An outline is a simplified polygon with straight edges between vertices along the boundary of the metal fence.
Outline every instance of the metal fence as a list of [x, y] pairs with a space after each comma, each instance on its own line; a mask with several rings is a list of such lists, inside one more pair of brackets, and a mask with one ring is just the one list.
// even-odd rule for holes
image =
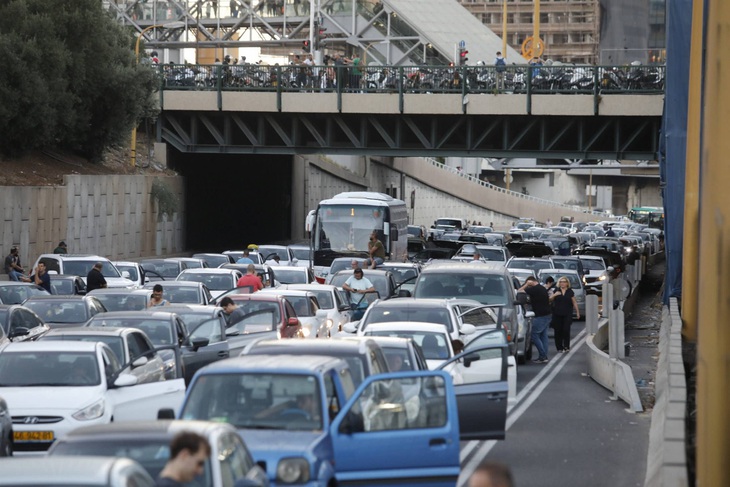
[[490, 66], [331, 66], [236, 64], [199, 65], [187, 64], [165, 64], [158, 67], [163, 90], [256, 91], [289, 92], [386, 93], [447, 93], [467, 95], [472, 93], [505, 94], [586, 94], [597, 96], [607, 94], [664, 94], [665, 65], [593, 66], [558, 65], [544, 66], [512, 65], [500, 67]]

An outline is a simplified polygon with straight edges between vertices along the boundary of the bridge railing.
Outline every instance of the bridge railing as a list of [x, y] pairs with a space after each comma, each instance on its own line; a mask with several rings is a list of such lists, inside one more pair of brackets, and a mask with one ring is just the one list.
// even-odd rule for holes
[[494, 191], [520, 198], [543, 205], [591, 214], [603, 217], [606, 215], [602, 212], [594, 211], [590, 211], [584, 208], [578, 206], [568, 205], [518, 192], [505, 189], [465, 173], [456, 168], [447, 165], [433, 158], [425, 158], [426, 162], [441, 169], [464, 178], [472, 182]]
[[371, 66], [323, 65], [313, 66], [299, 65], [221, 64], [212, 65], [188, 64], [165, 64], [158, 67], [163, 90], [254, 91], [287, 92], [385, 93], [401, 95], [415, 93], [423, 94], [446, 93], [467, 95], [472, 93], [487, 94], [568, 94], [584, 94], [598, 96], [614, 94], [664, 94], [665, 65], [595, 66], [578, 66], [565, 64], [545, 66], [519, 65], [497, 66]]

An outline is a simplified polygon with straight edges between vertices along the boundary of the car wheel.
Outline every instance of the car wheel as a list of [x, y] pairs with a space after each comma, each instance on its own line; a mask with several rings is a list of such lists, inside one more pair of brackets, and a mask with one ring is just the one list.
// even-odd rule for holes
[[528, 339], [523, 357], [523, 363], [532, 359], [533, 345], [531, 341], [531, 339]]
[[4, 457], [9, 457], [13, 456], [12, 431], [10, 435], [5, 443], [5, 447], [3, 448], [2, 455]]

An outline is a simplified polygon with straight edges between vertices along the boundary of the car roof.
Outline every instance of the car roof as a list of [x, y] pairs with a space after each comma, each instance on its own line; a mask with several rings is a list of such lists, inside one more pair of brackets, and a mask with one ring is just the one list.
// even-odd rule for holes
[[127, 261], [113, 261], [111, 262], [115, 265], [121, 265], [136, 266], [141, 264], [139, 262]]
[[384, 349], [391, 348], [398, 348], [405, 349], [409, 348], [409, 342], [413, 342], [412, 338], [400, 337], [394, 337], [378, 336], [372, 335], [374, 336], [356, 336], [338, 337], [339, 340], [349, 340], [353, 341], [372, 340]]
[[369, 307], [378, 307], [382, 306], [392, 308], [412, 308], [435, 307], [445, 307], [449, 305], [449, 300], [445, 298], [396, 298], [398, 299], [382, 300], [378, 300], [372, 303]]
[[42, 341], [20, 342], [9, 343], [2, 348], [2, 352], [24, 351], [31, 352], [71, 351], [76, 352], [95, 352], [97, 348], [103, 344], [98, 342], [64, 341], [44, 340]]
[[577, 270], [573, 269], [539, 269], [537, 274], [572, 274], [578, 276], [579, 276], [579, 274]]
[[[345, 339], [331, 338], [333, 339], [319, 340], [263, 340], [256, 343], [251, 350], [258, 354], [267, 352], [259, 352], [259, 350], [283, 350], [275, 353], [282, 353], [311, 355], [335, 353], [340, 352], [353, 352], [359, 354], [367, 353], [366, 348], [372, 348], [376, 346], [374, 342], [370, 342], [366, 340], [358, 341], [350, 341]], [[288, 352], [284, 351], [292, 350]]]
[[91, 319], [104, 318], [104, 319], [127, 318], [139, 317], [140, 318], [168, 319], [175, 313], [167, 311], [162, 311], [158, 309], [154, 310], [147, 310], [125, 311], [116, 311], [100, 313], [92, 317]]
[[167, 280], [163, 281], [156, 281], [145, 284], [145, 289], [151, 289], [158, 284], [163, 286], [163, 291], [165, 287], [198, 287], [202, 286], [202, 283], [195, 281], [180, 281]]
[[[37, 458], [25, 457], [15, 457], [2, 460], [3, 480], [12, 485], [84, 485], [108, 485], [111, 472], [121, 470], [138, 463], [133, 460], [123, 457], [66, 456], [51, 457], [43, 457], [42, 464]], [[138, 467], [139, 471], [144, 471], [142, 467]]]
[[227, 297], [230, 297], [234, 302], [237, 301], [274, 301], [285, 300], [285, 297], [283, 295], [274, 293], [263, 293], [255, 292], [257, 293], [241, 294], [228, 294]]
[[439, 261], [431, 263], [422, 270], [422, 274], [437, 272], [466, 273], [496, 273], [503, 274], [505, 271], [505, 267], [504, 263], [489, 261], [481, 263], [481, 265], [474, 265], [470, 263], [450, 260], [446, 261]]
[[387, 322], [369, 323], [365, 329], [365, 333], [375, 331], [387, 331], [391, 330], [396, 331], [411, 331], [416, 332], [420, 331], [427, 332], [440, 333], [445, 335], [449, 335], [448, 329], [442, 324], [437, 324], [424, 322], [408, 321], [394, 321], [392, 322]]
[[258, 292], [270, 294], [276, 294], [284, 296], [301, 297], [305, 297], [314, 296], [311, 291], [305, 290], [301, 290], [273, 288], [265, 288]]
[[113, 439], [115, 437], [123, 438], [130, 437], [171, 437], [181, 431], [191, 431], [207, 437], [212, 431], [221, 430], [236, 431], [235, 427], [227, 423], [196, 420], [151, 420], [147, 421], [115, 422], [78, 427], [74, 429], [65, 436], [68, 441], [88, 439], [99, 436], [103, 438]]
[[[229, 275], [238, 271], [237, 269], [229, 268], [218, 268], [220, 267], [213, 268], [207, 267], [209, 268], [191, 268], [185, 269], [179, 274], [195, 274], [193, 273], [202, 274], [216, 274]], [[164, 281], [156, 281], [157, 284]]]
[[102, 261], [102, 262], [110, 260], [105, 257], [93, 254], [55, 254], [52, 253], [48, 254], [42, 254], [37, 258], [55, 258], [61, 260], [77, 260]]
[[66, 301], [64, 302], [73, 301], [84, 301], [87, 296], [79, 295], [35, 295], [27, 298], [26, 301]]
[[165, 311], [173, 313], [183, 312], [190, 313], [209, 314], [213, 315], [222, 309], [218, 306], [212, 306], [196, 304], [175, 303], [171, 303], [165, 307]]
[[347, 366], [341, 359], [319, 355], [298, 355], [280, 354], [272, 355], [262, 354], [260, 355], [246, 355], [214, 362], [206, 366], [204, 370], [212, 373], [221, 372], [251, 371], [256, 370], [279, 371], [289, 373], [300, 373], [304, 374], [338, 367]]
[[149, 296], [150, 292], [150, 289], [138, 289], [116, 288], [99, 288], [88, 292], [87, 295], [93, 296], [98, 295], [129, 295], [144, 294]]
[[55, 328], [50, 330], [44, 336], [86, 335], [103, 336], [121, 336], [135, 330], [133, 329], [125, 327], [107, 327], [91, 326], [89, 327], [75, 326], [73, 327]]
[[313, 283], [305, 284], [285, 284], [281, 286], [286, 289], [293, 290], [312, 291], [312, 292], [324, 290], [328, 291], [332, 291], [338, 289], [337, 286], [326, 284]]

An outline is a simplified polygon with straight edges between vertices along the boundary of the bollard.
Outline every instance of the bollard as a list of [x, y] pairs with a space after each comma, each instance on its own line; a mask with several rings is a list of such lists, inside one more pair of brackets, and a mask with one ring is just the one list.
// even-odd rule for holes
[[615, 335], [616, 339], [616, 343], [614, 348], [618, 354], [617, 358], [621, 359], [625, 358], [626, 354], [625, 345], [625, 329], [624, 314], [623, 310], [616, 309], [618, 310], [613, 310], [614, 316], [614, 323], [616, 330]]
[[608, 320], [608, 325], [609, 329], [608, 333], [609, 357], [612, 359], [618, 359], [618, 353], [617, 348], [618, 346], [616, 328], [616, 310], [610, 309]]
[[603, 283], [601, 287], [602, 294], [601, 305], [602, 303], [601, 316], [604, 318], [608, 318], [609, 315], [608, 308], [613, 306], [612, 305], [608, 306], [609, 300], [609, 288], [612, 288], [609, 281]]
[[639, 284], [643, 276], [642, 269], [641, 265], [636, 265], [635, 268], [635, 283], [638, 284]]
[[586, 332], [589, 334], [594, 335], [597, 333], [598, 325], [598, 296], [592, 294], [586, 296], [585, 314]]

